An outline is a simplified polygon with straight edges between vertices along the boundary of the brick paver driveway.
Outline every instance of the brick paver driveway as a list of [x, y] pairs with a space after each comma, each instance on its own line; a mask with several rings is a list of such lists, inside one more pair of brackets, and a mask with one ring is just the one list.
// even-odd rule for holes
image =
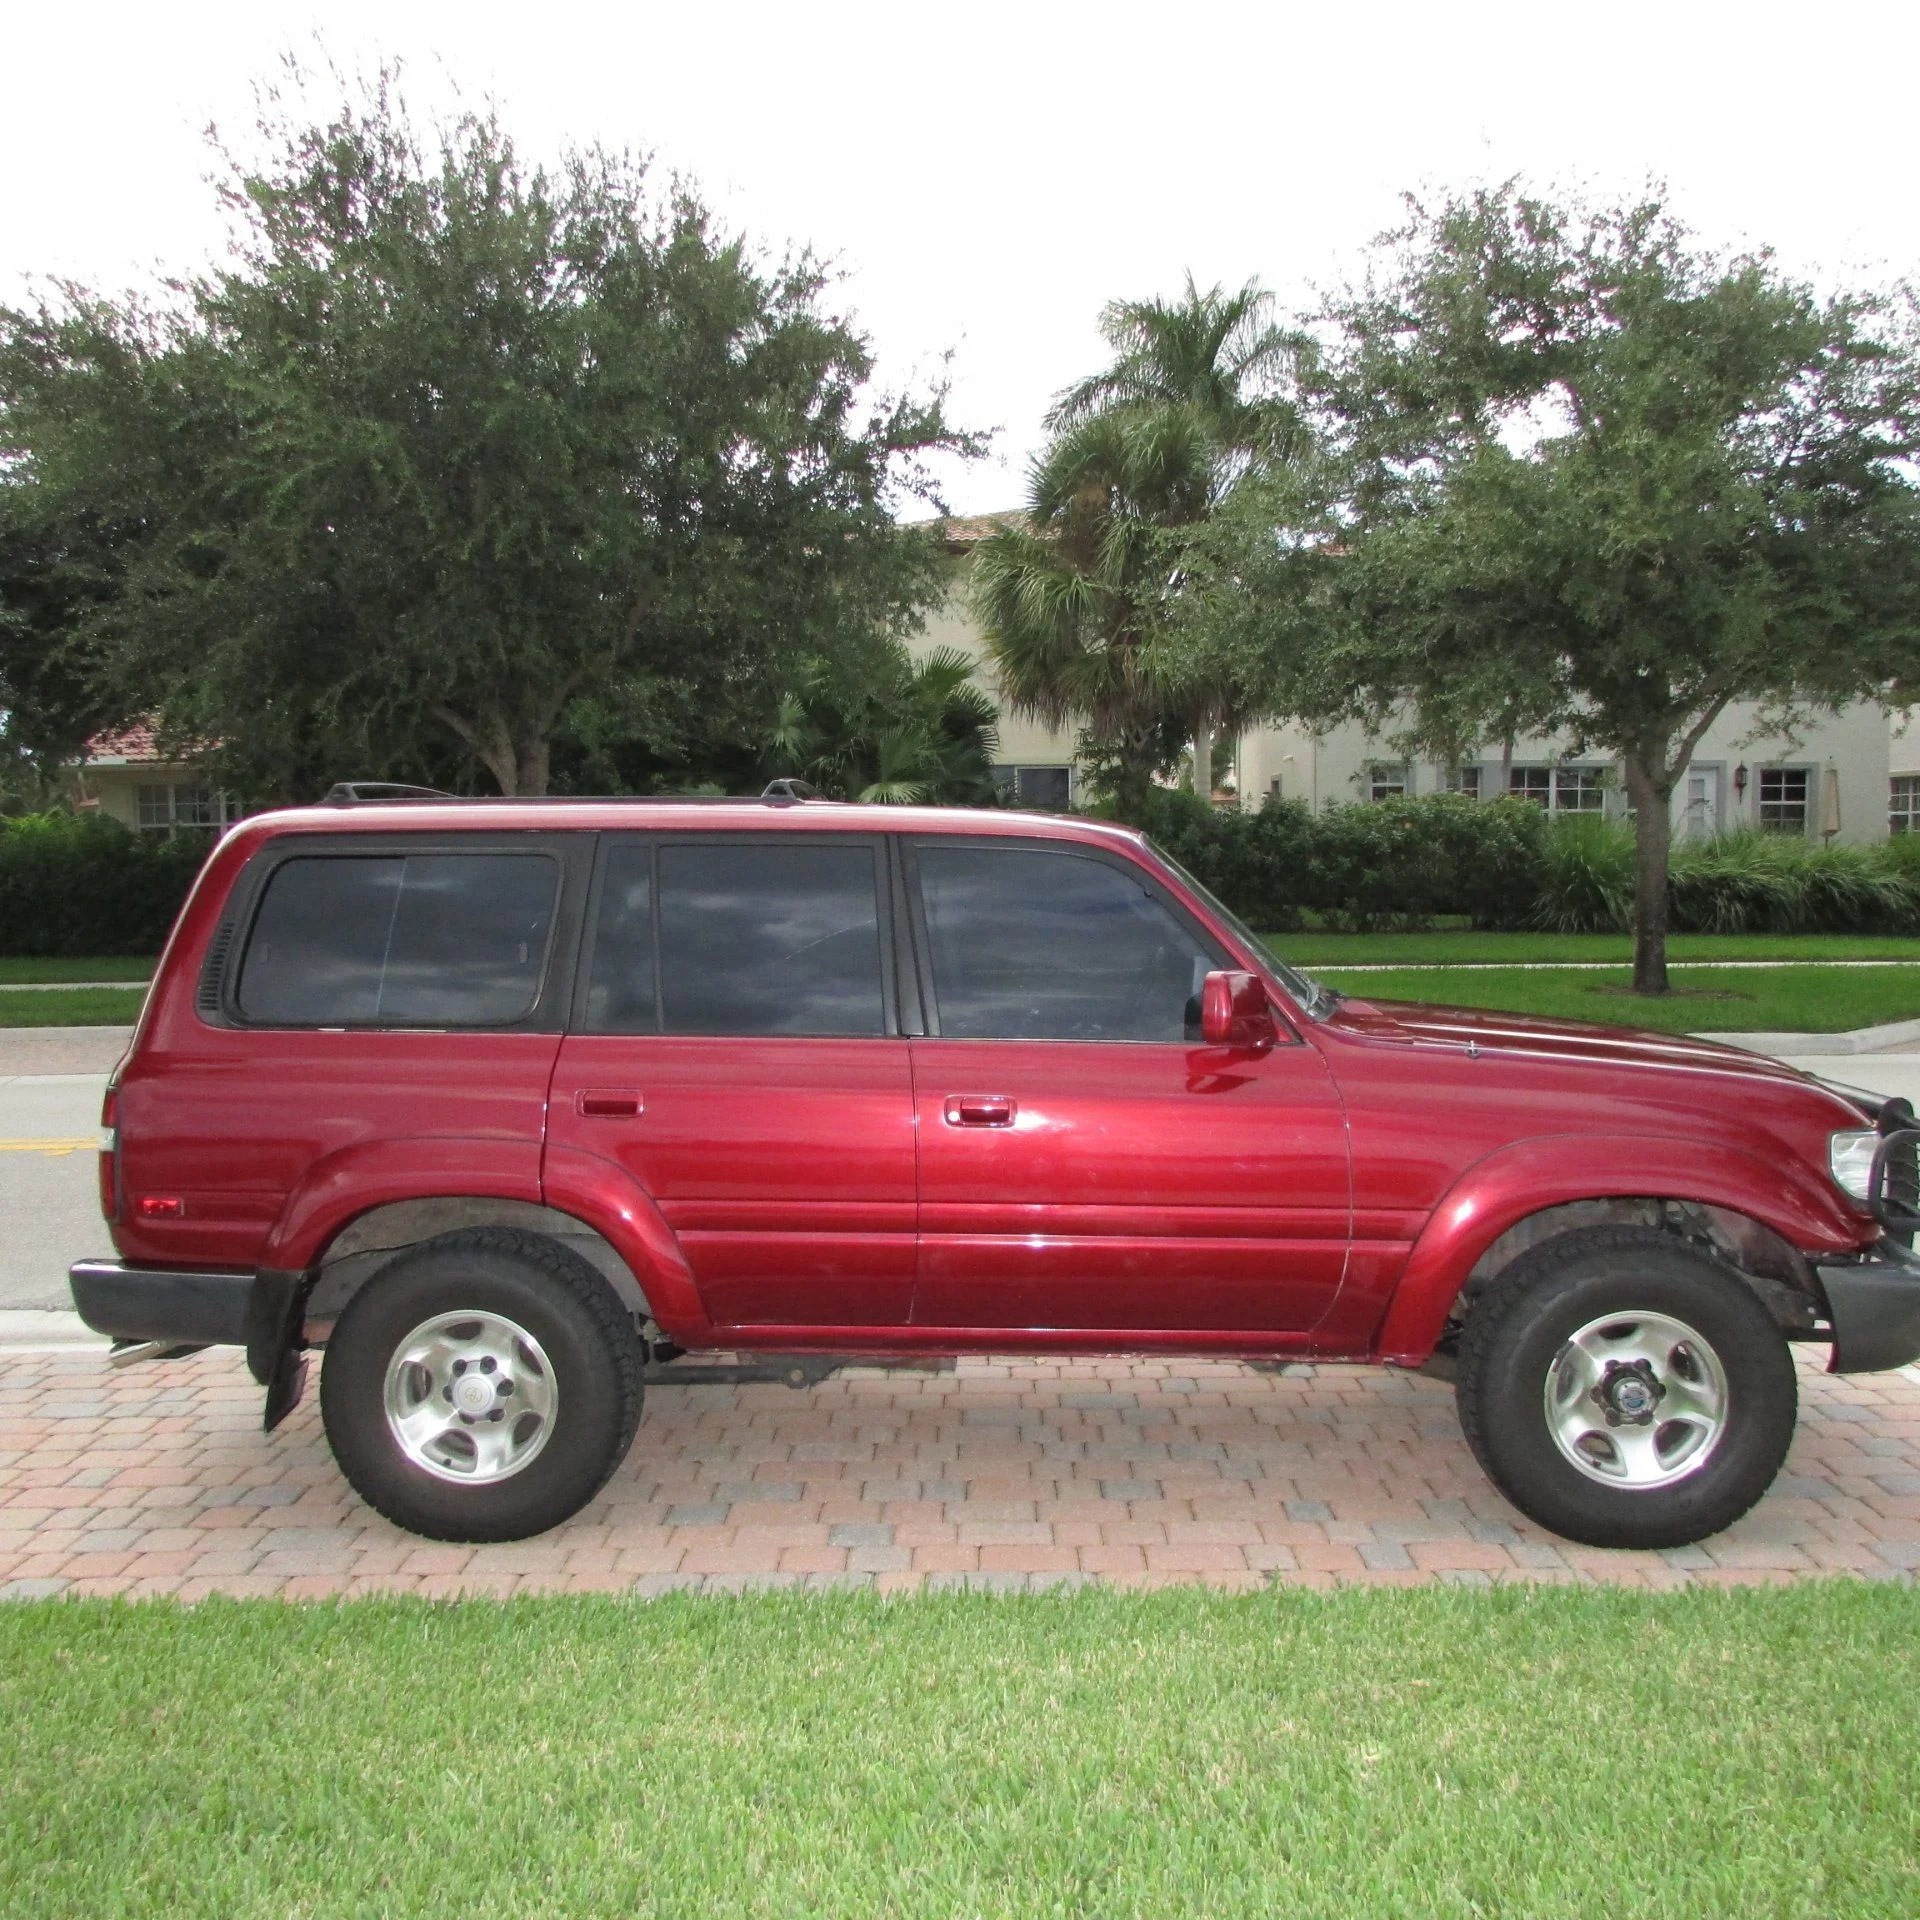
[[424, 1543], [393, 1528], [356, 1500], [328, 1456], [313, 1395], [276, 1436], [258, 1432], [260, 1396], [235, 1352], [219, 1351], [112, 1373], [96, 1353], [0, 1354], [0, 1596], [68, 1593], [325, 1595], [380, 1590], [432, 1593], [820, 1584], [1023, 1586], [1097, 1579], [1118, 1584], [1587, 1579], [1645, 1585], [1778, 1579], [1832, 1569], [1906, 1579], [1920, 1563], [1920, 1381], [1906, 1374], [1833, 1381], [1803, 1358], [1801, 1426], [1786, 1473], [1753, 1515], [1706, 1546], [1646, 1555], [1575, 1548], [1524, 1522], [1484, 1480], [1461, 1437], [1449, 1388], [1428, 1379], [1348, 1367], [1291, 1368], [1277, 1375], [1226, 1362], [963, 1360], [953, 1372], [850, 1370], [802, 1392], [775, 1385], [651, 1389], [635, 1449], [601, 1498], [565, 1527], [530, 1543], [473, 1549]]

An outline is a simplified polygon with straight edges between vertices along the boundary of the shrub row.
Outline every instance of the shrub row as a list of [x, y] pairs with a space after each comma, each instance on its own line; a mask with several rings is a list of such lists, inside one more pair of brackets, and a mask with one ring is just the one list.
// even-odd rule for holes
[[[1465, 916], [1478, 928], [1594, 932], [1631, 930], [1635, 858], [1630, 825], [1602, 818], [1550, 819], [1528, 800], [1475, 801], [1451, 795], [1339, 806], [1315, 813], [1299, 802], [1271, 802], [1254, 815], [1211, 809], [1184, 792], [1156, 792], [1137, 821], [1161, 846], [1254, 924], [1272, 930], [1297, 928], [1308, 913], [1329, 926], [1357, 929], [1418, 925], [1440, 916]], [[1864, 847], [1745, 832], [1706, 841], [1676, 841], [1670, 865], [1670, 916], [1674, 931], [1729, 933], [1920, 933], [1920, 837]]]
[[[1418, 925], [1442, 916], [1465, 916], [1479, 928], [1623, 932], [1631, 927], [1635, 852], [1629, 827], [1603, 819], [1551, 820], [1532, 802], [1438, 796], [1312, 810], [1298, 801], [1273, 801], [1254, 815], [1207, 807], [1187, 793], [1153, 793], [1136, 825], [1255, 925], [1272, 930], [1296, 929], [1308, 914], [1325, 925], [1358, 929]], [[0, 819], [0, 954], [70, 957], [157, 953], [208, 849], [209, 835], [142, 836], [100, 816], [41, 815]], [[1705, 842], [1675, 842], [1671, 871], [1671, 923], [1675, 931], [1920, 933], [1920, 836], [1866, 847], [1745, 833]]]
[[212, 836], [139, 834], [106, 817], [48, 814], [0, 818], [0, 954], [15, 956], [88, 957], [157, 954], [206, 855]]

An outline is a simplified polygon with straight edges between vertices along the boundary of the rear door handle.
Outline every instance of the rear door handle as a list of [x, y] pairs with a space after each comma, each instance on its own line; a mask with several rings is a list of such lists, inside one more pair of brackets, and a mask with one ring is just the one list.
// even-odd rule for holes
[[959, 1127], [1010, 1127], [1017, 1111], [1015, 1100], [1010, 1096], [991, 1095], [949, 1095], [944, 1102], [944, 1116], [948, 1125]]
[[629, 1090], [583, 1089], [576, 1094], [576, 1109], [584, 1117], [617, 1118], [637, 1116], [644, 1111], [643, 1097], [639, 1092]]

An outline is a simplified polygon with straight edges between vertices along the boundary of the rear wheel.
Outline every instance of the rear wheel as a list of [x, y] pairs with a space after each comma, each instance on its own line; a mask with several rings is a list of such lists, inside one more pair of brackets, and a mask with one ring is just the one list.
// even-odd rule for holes
[[1797, 1394], [1791, 1351], [1769, 1312], [1739, 1276], [1710, 1256], [1653, 1229], [1601, 1227], [1566, 1233], [1522, 1255], [1475, 1306], [1461, 1335], [1457, 1394], [1463, 1429], [1483, 1468], [1512, 1502], [1534, 1520], [1569, 1538], [1596, 1546], [1653, 1548], [1688, 1544], [1724, 1529], [1760, 1499], [1785, 1458], [1796, 1420]]
[[627, 1453], [641, 1412], [641, 1343], [605, 1279], [569, 1249], [537, 1235], [490, 1227], [445, 1235], [399, 1255], [350, 1300], [328, 1343], [322, 1375], [321, 1410], [336, 1458], [356, 1492], [394, 1523], [433, 1538], [474, 1542], [517, 1539], [545, 1531], [575, 1514], [605, 1483]]

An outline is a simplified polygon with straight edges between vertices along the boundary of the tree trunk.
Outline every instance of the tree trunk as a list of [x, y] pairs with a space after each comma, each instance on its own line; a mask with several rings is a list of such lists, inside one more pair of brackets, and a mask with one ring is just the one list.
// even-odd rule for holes
[[1639, 755], [1627, 754], [1622, 761], [1624, 781], [1634, 808], [1636, 858], [1633, 991], [1637, 994], [1663, 995], [1670, 991], [1666, 955], [1671, 828], [1670, 805], [1673, 782], [1661, 759], [1649, 766]]
[[504, 716], [496, 710], [474, 720], [442, 704], [435, 704], [430, 711], [456, 734], [494, 778], [502, 797], [541, 797], [547, 793], [550, 774], [550, 740], [545, 730], [515, 736]]
[[1214, 730], [1212, 716], [1208, 714], [1196, 719], [1193, 744], [1193, 782], [1195, 794], [1210, 804], [1213, 791]]
[[516, 789], [519, 797], [544, 797], [549, 787], [551, 742], [544, 734], [536, 738], [523, 737], [517, 744], [516, 767]]

